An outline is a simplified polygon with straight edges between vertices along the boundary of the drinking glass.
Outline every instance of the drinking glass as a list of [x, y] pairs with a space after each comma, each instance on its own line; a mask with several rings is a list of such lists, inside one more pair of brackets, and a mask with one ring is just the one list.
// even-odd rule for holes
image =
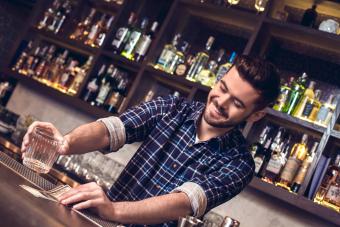
[[32, 133], [30, 142], [24, 155], [23, 161], [24, 165], [35, 171], [39, 173], [48, 173], [51, 168], [53, 164], [58, 158], [58, 152], [63, 143], [62, 139], [56, 138], [52, 132], [40, 127], [34, 128]]
[[269, 1], [267, 0], [255, 0], [255, 8], [258, 12], [259, 13], [264, 11], [267, 3]]
[[237, 5], [238, 4], [240, 0], [224, 0], [226, 1], [231, 5]]

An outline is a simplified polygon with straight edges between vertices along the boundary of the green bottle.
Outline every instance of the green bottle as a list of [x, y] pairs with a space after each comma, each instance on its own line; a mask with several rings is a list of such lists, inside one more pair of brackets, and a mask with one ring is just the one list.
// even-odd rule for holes
[[294, 83], [293, 84], [292, 90], [288, 99], [288, 101], [284, 107], [282, 111], [283, 112], [284, 112], [291, 115], [293, 113], [294, 109], [299, 102], [302, 95], [305, 89], [305, 85], [308, 77], [306, 73], [303, 73], [303, 75], [299, 77], [297, 81]]

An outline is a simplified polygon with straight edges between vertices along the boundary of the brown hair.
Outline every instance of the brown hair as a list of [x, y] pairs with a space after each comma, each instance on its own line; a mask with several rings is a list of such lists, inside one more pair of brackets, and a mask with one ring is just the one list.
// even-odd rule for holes
[[280, 91], [280, 76], [278, 71], [276, 67], [271, 63], [263, 59], [257, 57], [253, 57], [245, 55], [239, 55], [235, 60], [234, 65], [242, 78], [252, 85], [259, 93], [261, 97], [256, 104], [256, 109], [261, 109], [265, 107], [274, 103], [278, 96]]

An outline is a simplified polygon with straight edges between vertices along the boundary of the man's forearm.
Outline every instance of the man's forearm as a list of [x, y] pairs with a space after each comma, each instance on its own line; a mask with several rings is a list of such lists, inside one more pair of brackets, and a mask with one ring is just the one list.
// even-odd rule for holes
[[117, 222], [125, 224], [154, 224], [168, 222], [166, 221], [178, 220], [179, 217], [189, 215], [193, 212], [192, 211], [189, 199], [185, 193], [179, 192], [181, 193], [173, 193], [165, 195], [154, 197], [139, 201], [135, 202], [114, 202], [115, 218]]
[[65, 140], [69, 143], [69, 154], [80, 154], [101, 149], [107, 148], [110, 142], [109, 138], [109, 134], [105, 125], [101, 122], [91, 122], [93, 123], [86, 124], [74, 129], [74, 130], [64, 136]]

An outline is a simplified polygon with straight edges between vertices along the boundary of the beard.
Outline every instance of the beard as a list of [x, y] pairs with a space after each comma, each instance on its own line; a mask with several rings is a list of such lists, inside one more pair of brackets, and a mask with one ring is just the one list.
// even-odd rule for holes
[[[217, 101], [214, 99], [212, 99], [209, 104], [209, 102], [208, 102], [204, 110], [203, 114], [203, 118], [206, 123], [213, 127], [223, 129], [227, 129], [232, 128], [236, 126], [245, 120], [243, 119], [240, 121], [238, 121], [228, 120], [229, 116], [228, 112], [223, 108], [219, 106]], [[209, 105], [213, 105], [223, 117], [222, 119], [217, 119], [213, 117], [209, 114], [209, 110], [207, 110], [207, 109]]]

